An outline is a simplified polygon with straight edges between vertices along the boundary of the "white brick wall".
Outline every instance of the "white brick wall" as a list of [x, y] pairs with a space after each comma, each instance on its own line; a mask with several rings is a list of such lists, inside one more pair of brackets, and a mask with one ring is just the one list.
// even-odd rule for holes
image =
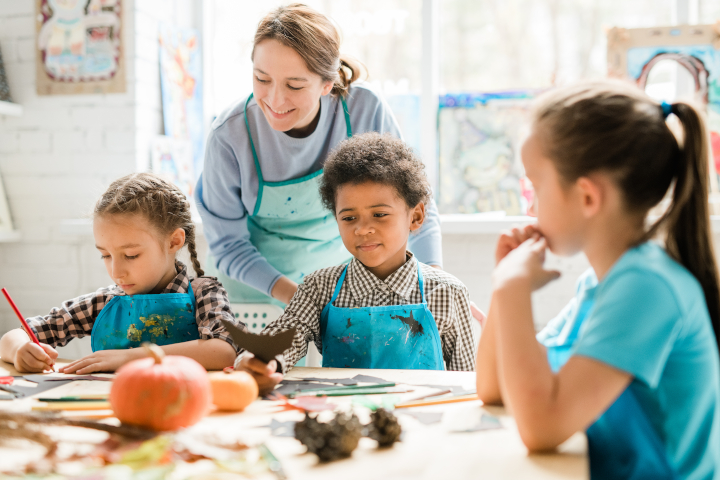
[[[160, 20], [193, 27], [198, 0], [125, 0], [125, 54], [127, 77], [127, 93], [96, 95], [38, 96], [35, 92], [35, 65], [36, 45], [34, 0], [0, 0], [0, 44], [13, 99], [25, 108], [22, 117], [0, 116], [0, 170], [16, 227], [23, 235], [20, 243], [0, 243], [0, 286], [7, 287], [26, 316], [43, 314], [66, 299], [92, 291], [110, 282], [90, 236], [68, 236], [59, 233], [61, 220], [87, 217], [98, 197], [112, 180], [147, 165], [150, 138], [162, 132], [157, 44], [157, 25]], [[0, 304], [0, 334], [17, 326], [17, 320], [3, 300]]]

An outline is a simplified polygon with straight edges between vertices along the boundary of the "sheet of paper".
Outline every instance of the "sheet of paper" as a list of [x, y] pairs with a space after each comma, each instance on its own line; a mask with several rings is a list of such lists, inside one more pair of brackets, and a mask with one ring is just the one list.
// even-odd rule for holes
[[57, 399], [67, 397], [72, 397], [81, 399], [96, 398], [108, 399], [113, 382], [103, 381], [95, 381], [77, 380], [62, 385], [58, 387], [32, 396], [35, 397]]

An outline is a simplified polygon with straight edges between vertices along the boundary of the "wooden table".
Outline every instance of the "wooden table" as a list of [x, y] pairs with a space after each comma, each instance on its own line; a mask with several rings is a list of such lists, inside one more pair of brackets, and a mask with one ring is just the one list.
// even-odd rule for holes
[[[264, 441], [282, 463], [288, 478], [301, 480], [346, 479], [437, 479], [441, 478], [466, 479], [589, 479], [585, 436], [577, 433], [561, 446], [556, 453], [529, 455], [521, 441], [512, 418], [500, 407], [483, 407], [480, 401], [412, 408], [416, 411], [443, 412], [443, 422], [425, 426], [407, 415], [398, 415], [404, 430], [402, 441], [387, 449], [379, 450], [375, 441], [363, 438], [351, 458], [320, 465], [314, 455], [305, 453], [305, 447], [292, 438], [270, 436], [269, 428], [256, 428], [270, 424], [273, 419], [281, 422], [302, 419], [303, 413], [292, 411], [279, 411], [276, 402], [256, 401], [240, 414], [211, 414], [191, 429], [199, 434], [210, 432], [221, 432], [251, 443]], [[474, 386], [474, 373], [406, 370], [373, 370], [314, 368], [298, 367], [288, 372], [287, 379], [301, 379], [307, 377], [334, 378], [348, 378], [360, 373], [380, 377], [397, 383]], [[453, 433], [449, 431], [448, 420], [456, 420], [477, 415], [480, 409], [500, 418], [503, 429], [466, 433]], [[12, 366], [0, 361], [0, 374], [17, 374]], [[333, 401], [348, 403], [352, 397], [333, 397]], [[12, 402], [0, 402], [0, 408], [7, 404]], [[0, 461], [5, 453], [0, 448]], [[369, 421], [359, 412], [362, 421]]]

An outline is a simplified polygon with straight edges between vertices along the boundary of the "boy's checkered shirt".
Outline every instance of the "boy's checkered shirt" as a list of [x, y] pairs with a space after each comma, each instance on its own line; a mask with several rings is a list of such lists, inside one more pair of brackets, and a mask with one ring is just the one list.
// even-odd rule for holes
[[[344, 308], [413, 304], [421, 303], [422, 299], [418, 280], [416, 264], [422, 269], [426, 300], [436, 322], [440, 336], [444, 361], [447, 370], [474, 371], [475, 349], [475, 340], [472, 327], [473, 318], [470, 310], [468, 289], [455, 277], [443, 271], [415, 261], [412, 254], [407, 251], [407, 262], [383, 281], [378, 278], [356, 259], [350, 261], [345, 281], [333, 305]], [[305, 277], [297, 292], [281, 317], [268, 325], [263, 333], [275, 334], [293, 327], [297, 329], [292, 347], [284, 352], [282, 366], [284, 372], [306, 355], [308, 342], [313, 342], [322, 353], [322, 339], [320, 333], [320, 320], [322, 309], [329, 303], [345, 264], [319, 270]]]
[[[95, 321], [100, 312], [113, 297], [127, 295], [119, 286], [103, 287], [93, 293], [88, 294], [63, 302], [61, 307], [53, 308], [48, 315], [35, 317], [27, 319], [29, 326], [34, 330], [39, 341], [54, 346], [64, 346], [72, 339], [90, 335]], [[188, 275], [186, 265], [176, 260], [177, 275], [168, 285], [162, 293], [187, 293], [189, 284], [191, 284], [196, 301], [196, 319], [201, 340], [216, 338], [227, 341], [237, 352], [241, 351], [234, 343], [220, 321], [221, 318], [238, 324], [231, 311], [226, 291], [222, 285], [215, 277], [203, 276], [190, 279]], [[240, 327], [245, 326], [240, 322]]]

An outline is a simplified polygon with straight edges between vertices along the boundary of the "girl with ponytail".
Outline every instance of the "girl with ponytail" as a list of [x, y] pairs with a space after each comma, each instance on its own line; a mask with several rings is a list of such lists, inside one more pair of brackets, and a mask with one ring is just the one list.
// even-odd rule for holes
[[[688, 103], [659, 104], [629, 84], [604, 82], [585, 83], [547, 93], [535, 105], [532, 133], [523, 146], [522, 159], [537, 196], [534, 207], [538, 224], [503, 234], [497, 246], [491, 305], [477, 356], [477, 390], [484, 403], [505, 403], [513, 410], [523, 442], [532, 450], [553, 449], [578, 430], [587, 430], [591, 478], [647, 478], [720, 479], [720, 295], [717, 266], [713, 250], [708, 207], [708, 137], [701, 113]], [[531, 294], [560, 275], [543, 267], [546, 250], [563, 256], [584, 252], [592, 268], [580, 278], [574, 300], [536, 336], [533, 327]], [[663, 215], [650, 225], [647, 212], [669, 194], [671, 202]], [[677, 118], [682, 128], [677, 138], [666, 123], [671, 115]]]
[[[66, 345], [71, 339], [91, 335], [93, 353], [62, 368], [60, 372], [83, 374], [100, 371], [113, 371], [131, 360], [145, 356], [142, 349], [136, 348], [144, 342], [151, 342], [161, 346], [167, 354], [184, 355], [195, 359], [207, 369], [220, 369], [232, 365], [236, 355], [236, 348], [220, 320], [234, 321], [225, 290], [215, 278], [205, 276], [198, 260], [195, 244], [195, 227], [191, 218], [189, 201], [176, 186], [153, 174], [141, 173], [126, 176], [113, 182], [95, 206], [93, 224], [96, 246], [109, 275], [115, 284], [65, 302], [47, 315], [26, 319], [40, 342], [39, 346], [30, 341], [22, 329], [10, 331], [0, 339], [0, 357], [13, 362], [20, 372], [41, 372], [51, 367], [59, 354], [53, 347]], [[190, 277], [184, 264], [176, 259], [176, 254], [186, 245], [197, 277]]]
[[[305, 276], [319, 269], [344, 263], [353, 258], [343, 245], [333, 213], [324, 208], [318, 192], [328, 154], [350, 136], [368, 132], [387, 133], [401, 139], [398, 126], [388, 106], [360, 79], [363, 69], [359, 62], [340, 53], [340, 32], [328, 17], [302, 4], [292, 4], [272, 10], [259, 23], [253, 43], [253, 89], [216, 118], [208, 139], [204, 168], [196, 190], [199, 210], [211, 253], [208, 269], [223, 282], [233, 303], [274, 303], [282, 307], [289, 302]], [[410, 248], [421, 262], [435, 266], [442, 264], [439, 220], [435, 202], [427, 204], [427, 219], [419, 233], [411, 237]]]

